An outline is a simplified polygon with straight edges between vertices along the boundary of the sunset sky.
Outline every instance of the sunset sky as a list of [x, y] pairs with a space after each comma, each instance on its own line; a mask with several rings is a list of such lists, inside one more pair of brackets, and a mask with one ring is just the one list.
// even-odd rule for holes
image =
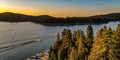
[[0, 13], [7, 12], [12, 12], [25, 14], [32, 15], [49, 15], [59, 17], [74, 16], [88, 16], [101, 14], [114, 13], [120, 12], [120, 0], [0, 0]]

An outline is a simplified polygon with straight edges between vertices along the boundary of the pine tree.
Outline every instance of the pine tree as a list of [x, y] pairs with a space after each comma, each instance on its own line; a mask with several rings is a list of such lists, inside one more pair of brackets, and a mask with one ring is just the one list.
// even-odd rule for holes
[[53, 45], [54, 47], [52, 48], [57, 49], [60, 47], [60, 34], [58, 33], [55, 44]]
[[72, 39], [72, 35], [71, 30], [67, 29], [63, 29], [65, 30], [62, 32], [62, 47], [64, 48], [68, 48], [70, 46], [70, 42]]
[[[91, 47], [92, 49], [93, 39], [93, 30], [91, 25], [88, 25], [86, 32], [86, 37], [85, 42], [86, 46], [90, 52]], [[88, 53], [89, 53], [89, 52], [88, 51]]]
[[84, 32], [81, 30], [79, 30], [80, 34], [78, 41], [77, 39], [78, 43], [78, 60], [84, 60], [87, 50], [87, 47], [86, 49], [84, 41], [85, 39]]
[[[106, 57], [109, 51], [109, 48], [107, 43], [108, 39], [106, 39], [107, 34], [104, 34], [107, 32], [107, 30], [103, 30], [104, 28], [100, 30], [96, 33], [99, 35], [96, 35], [93, 45], [93, 46], [91, 50], [89, 60], [106, 60], [107, 58]], [[97, 33], [102, 33], [100, 35]], [[103, 37], [103, 35], [104, 35], [104, 36]], [[99, 37], [98, 38], [98, 36], [99, 36]], [[105, 32], [105, 33], [104, 33], [104, 32]]]
[[[116, 53], [116, 45], [115, 40], [117, 40], [113, 38], [117, 37], [115, 35], [116, 32], [110, 28], [107, 29], [107, 27], [103, 28], [102, 29], [98, 31], [98, 33], [97, 33], [98, 35], [95, 37], [95, 41], [94, 41], [92, 49], [90, 55], [89, 59], [92, 60], [118, 60], [118, 56], [117, 58], [115, 51]], [[100, 34], [98, 34], [99, 33], [101, 33], [101, 37], [100, 38]]]
[[72, 46], [76, 46], [76, 42], [77, 38], [76, 37], [77, 31], [75, 29], [72, 34], [72, 39], [71, 44], [72, 42]]
[[118, 24], [116, 28], [116, 32], [113, 37], [114, 39], [114, 41], [113, 41], [115, 44], [114, 48], [114, 52], [118, 59], [120, 59], [120, 24]]

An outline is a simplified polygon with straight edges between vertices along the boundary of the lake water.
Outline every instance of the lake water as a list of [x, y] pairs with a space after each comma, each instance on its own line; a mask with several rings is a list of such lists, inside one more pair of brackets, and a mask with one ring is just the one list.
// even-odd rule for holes
[[[61, 31], [65, 28], [68, 28], [72, 30], [77, 29], [83, 29], [81, 30], [86, 31], [86, 29], [87, 25], [81, 25], [65, 26], [46, 26], [38, 24], [35, 24], [30, 22], [14, 23], [4, 22], [0, 22], [0, 60], [24, 60], [28, 57], [37, 53], [44, 50], [49, 49], [49, 47], [53, 45], [55, 41], [57, 32], [63, 32]], [[105, 25], [112, 28], [112, 29], [116, 29], [116, 27], [119, 22], [109, 22], [109, 23]], [[99, 28], [104, 27], [102, 26], [106, 24], [102, 24], [98, 25], [92, 25], [92, 26], [94, 30], [94, 34]]]

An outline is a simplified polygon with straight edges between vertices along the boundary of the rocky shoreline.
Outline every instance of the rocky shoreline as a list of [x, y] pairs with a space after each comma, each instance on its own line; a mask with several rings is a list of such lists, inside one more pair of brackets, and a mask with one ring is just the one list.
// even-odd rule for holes
[[43, 51], [32, 56], [27, 58], [26, 60], [51, 60], [49, 57], [49, 50], [44, 50], [46, 51]]

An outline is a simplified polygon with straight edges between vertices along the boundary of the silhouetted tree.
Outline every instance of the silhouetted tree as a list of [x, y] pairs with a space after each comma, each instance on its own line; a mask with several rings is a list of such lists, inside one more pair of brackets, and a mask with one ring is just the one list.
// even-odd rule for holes
[[[91, 25], [89, 24], [86, 31], [86, 37], [85, 42], [86, 46], [90, 52], [91, 47], [92, 49], [93, 39], [93, 30]], [[89, 52], [88, 51], [88, 53], [89, 53]]]

